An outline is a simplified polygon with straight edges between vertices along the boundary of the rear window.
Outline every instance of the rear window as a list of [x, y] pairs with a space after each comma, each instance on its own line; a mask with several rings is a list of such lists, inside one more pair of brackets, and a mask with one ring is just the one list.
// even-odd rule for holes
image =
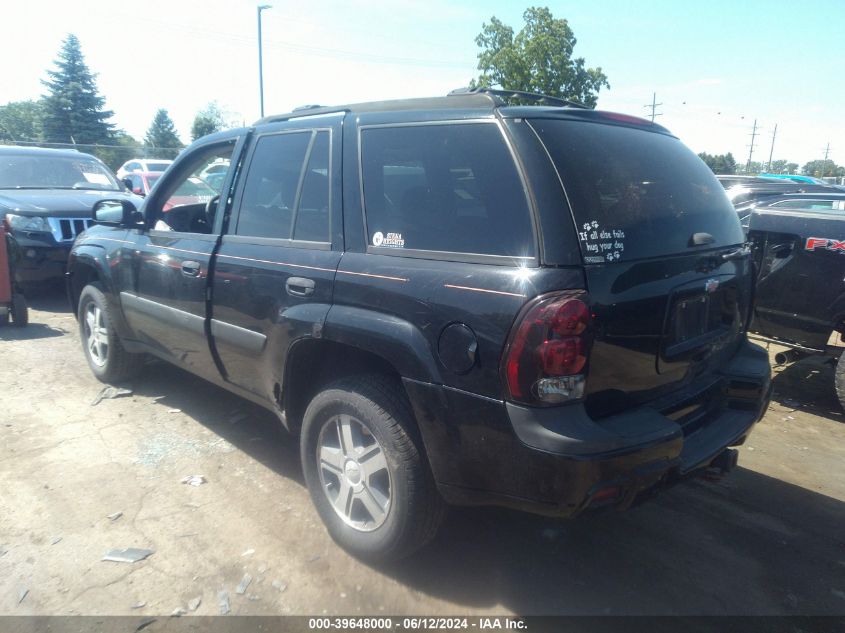
[[532, 227], [525, 193], [515, 165], [497, 125], [490, 123], [396, 126], [363, 129], [361, 141], [364, 197], [369, 244], [376, 247], [519, 257], [533, 257], [535, 252]]
[[532, 124], [547, 148], [563, 182], [574, 216], [585, 263], [602, 263], [691, 252], [690, 239], [695, 233], [708, 233], [714, 238], [713, 247], [743, 243], [745, 239], [735, 211], [724, 190], [708, 167], [677, 139], [666, 135], [613, 125], [557, 120], [535, 120]]

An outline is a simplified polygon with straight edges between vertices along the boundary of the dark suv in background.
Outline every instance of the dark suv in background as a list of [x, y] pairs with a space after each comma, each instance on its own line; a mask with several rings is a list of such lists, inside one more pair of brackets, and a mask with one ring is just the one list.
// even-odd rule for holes
[[[272, 410], [300, 438], [303, 471], [316, 508], [336, 541], [358, 555], [388, 559], [408, 554], [435, 534], [444, 504], [496, 504], [565, 518], [598, 507], [626, 508], [661, 488], [707, 469], [730, 470], [739, 445], [766, 409], [771, 389], [767, 352], [745, 339], [752, 293], [752, 269], [741, 226], [722, 188], [705, 164], [663, 128], [638, 118], [572, 107], [505, 106], [493, 90], [436, 98], [305, 109], [200, 139], [183, 152], [137, 210], [126, 201], [95, 205], [98, 224], [80, 236], [69, 259], [69, 289], [89, 366], [102, 381], [124, 381], [137, 370], [143, 353], [156, 355]], [[231, 160], [221, 195], [205, 204], [171, 204], [181, 184], [222, 159]]]
[[92, 224], [91, 207], [99, 199], [121, 197], [140, 203], [140, 199], [123, 193], [124, 189], [111, 172], [101, 161], [93, 156], [73, 150], [63, 150], [10, 146], [1, 146], [0, 151], [0, 221], [4, 221], [15, 244], [18, 257], [15, 268], [16, 282], [23, 284], [62, 279], [70, 250], [76, 236]]

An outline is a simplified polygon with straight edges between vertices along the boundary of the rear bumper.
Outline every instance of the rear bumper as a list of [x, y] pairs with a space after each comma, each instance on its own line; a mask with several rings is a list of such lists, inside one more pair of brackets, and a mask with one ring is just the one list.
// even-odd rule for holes
[[591, 420], [581, 404], [540, 410], [479, 397], [447, 388], [406, 381], [436, 480], [447, 502], [460, 505], [501, 505], [553, 516], [570, 516], [599, 505], [625, 508], [660, 489], [707, 469], [729, 446], [740, 445], [767, 408], [771, 395], [770, 366], [765, 349], [746, 342], [721, 374], [718, 407], [708, 413], [708, 417], [683, 427], [654, 409], [644, 407], [597, 421]]

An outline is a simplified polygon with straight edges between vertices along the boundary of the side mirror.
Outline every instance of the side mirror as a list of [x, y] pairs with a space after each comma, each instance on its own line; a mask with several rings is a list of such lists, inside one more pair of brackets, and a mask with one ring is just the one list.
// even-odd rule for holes
[[128, 191], [132, 191], [133, 187], [133, 184], [131, 178], [127, 177], [122, 177], [121, 182], [125, 187]]
[[92, 209], [92, 218], [96, 223], [108, 226], [133, 226], [141, 222], [142, 218], [140, 213], [131, 201], [127, 200], [106, 199], [96, 202]]

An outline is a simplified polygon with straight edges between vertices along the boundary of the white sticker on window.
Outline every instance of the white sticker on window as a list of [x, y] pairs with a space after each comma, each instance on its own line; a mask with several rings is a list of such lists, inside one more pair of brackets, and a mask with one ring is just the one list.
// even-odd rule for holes
[[372, 241], [374, 246], [381, 246], [395, 248], [404, 248], [405, 243], [401, 233], [388, 232], [386, 235], [381, 232], [377, 232], [373, 236]]

